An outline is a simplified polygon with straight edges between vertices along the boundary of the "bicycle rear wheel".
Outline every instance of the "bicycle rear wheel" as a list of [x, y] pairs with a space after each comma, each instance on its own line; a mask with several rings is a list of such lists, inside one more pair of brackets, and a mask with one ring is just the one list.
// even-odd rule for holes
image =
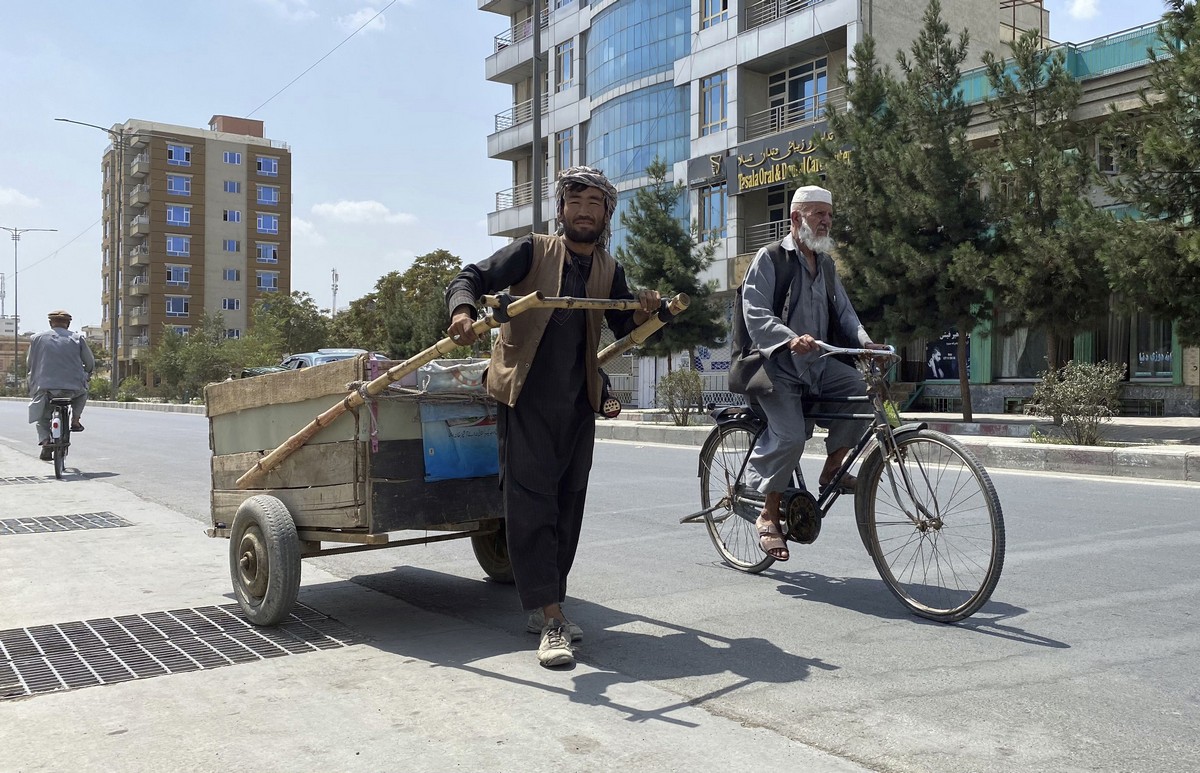
[[1005, 533], [1000, 503], [988, 474], [970, 452], [950, 437], [928, 429], [898, 435], [896, 456], [885, 460], [879, 449], [864, 464], [859, 476], [858, 514], [870, 554], [881, 577], [898, 599], [916, 615], [943, 622], [953, 622], [970, 616], [985, 604], [999, 581], [1005, 550]]
[[69, 420], [67, 411], [59, 407], [54, 407], [52, 417], [52, 421], [57, 418], [60, 429], [60, 436], [52, 439], [53, 448], [52, 455], [54, 470], [56, 479], [62, 480], [65, 469], [65, 460], [69, 439]]
[[756, 426], [748, 421], [717, 426], [710, 434], [700, 452], [700, 467], [701, 503], [705, 510], [717, 505], [716, 509], [706, 514], [705, 521], [710, 538], [722, 559], [733, 568], [750, 573], [761, 572], [775, 562], [760, 549], [757, 531], [753, 522], [757, 515], [759, 508], [740, 497], [743, 481], [739, 476], [756, 434]]

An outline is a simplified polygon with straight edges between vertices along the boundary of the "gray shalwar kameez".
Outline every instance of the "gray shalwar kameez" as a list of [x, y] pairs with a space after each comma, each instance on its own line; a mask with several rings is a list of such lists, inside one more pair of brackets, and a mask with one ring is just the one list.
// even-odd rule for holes
[[72, 413], [77, 416], [87, 403], [89, 378], [95, 367], [95, 359], [83, 336], [66, 328], [53, 327], [31, 337], [28, 359], [29, 371], [29, 394], [31, 398], [28, 414], [28, 423], [35, 423], [40, 444], [50, 439], [49, 398], [54, 397], [67, 397], [72, 399]]
[[[825, 341], [833, 324], [847, 337], [865, 345], [871, 342], [835, 273], [827, 277], [818, 258], [816, 274], [809, 272], [806, 259], [797, 251], [791, 233], [780, 242], [790, 259], [799, 261], [792, 278], [786, 321], [779, 318], [772, 309], [776, 270], [766, 248], [760, 249], [747, 272], [743, 286], [743, 314], [752, 341], [768, 359], [765, 368], [774, 388], [772, 393], [755, 397], [768, 420], [768, 428], [760, 437], [748, 460], [747, 483], [761, 493], [785, 491], [815, 422], [805, 419], [802, 396], [846, 397], [866, 394], [866, 384], [856, 369], [834, 359], [820, 357], [820, 350], [804, 354], [791, 353], [786, 344], [798, 335], [806, 334]], [[817, 423], [829, 429], [826, 445], [829, 452], [854, 445], [866, 427], [862, 420], [823, 420]], [[820, 404], [820, 411], [853, 413], [858, 406], [845, 403]], [[831, 321], [826, 282], [835, 282], [833, 305], [835, 316]]]

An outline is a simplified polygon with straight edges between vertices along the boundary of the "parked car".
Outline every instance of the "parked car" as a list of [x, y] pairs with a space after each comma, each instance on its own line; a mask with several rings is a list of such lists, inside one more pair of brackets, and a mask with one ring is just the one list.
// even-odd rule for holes
[[289, 355], [280, 363], [281, 367], [294, 370], [350, 358], [360, 354], [365, 354], [368, 350], [353, 348], [323, 348], [313, 352]]

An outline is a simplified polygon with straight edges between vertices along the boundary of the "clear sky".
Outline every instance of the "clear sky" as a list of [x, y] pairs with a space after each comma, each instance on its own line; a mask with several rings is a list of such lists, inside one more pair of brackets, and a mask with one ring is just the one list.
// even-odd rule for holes
[[[477, 0], [401, 0], [265, 106], [259, 106], [332, 49], [389, 0], [0, 0], [0, 28], [7, 30], [0, 48], [0, 226], [58, 229], [56, 233], [28, 233], [19, 242], [17, 296], [14, 300], [12, 242], [0, 231], [0, 269], [6, 285], [5, 315], [19, 302], [22, 332], [43, 329], [47, 311], [64, 307], [74, 314], [73, 327], [100, 323], [100, 158], [109, 138], [98, 130], [53, 121], [58, 116], [106, 126], [133, 118], [204, 128], [214, 113], [263, 119], [266, 136], [289, 143], [293, 156], [293, 289], [310, 292], [322, 308], [331, 306], [331, 268], [339, 271], [338, 307], [371, 291], [377, 279], [391, 270], [405, 270], [415, 256], [443, 247], [469, 262], [484, 258], [505, 241], [486, 235], [486, 214], [494, 209], [494, 193], [511, 187], [510, 164], [487, 158], [485, 137], [494, 130], [493, 116], [511, 106], [510, 88], [484, 80], [484, 62], [506, 18], [478, 10]], [[1079, 42], [1158, 19], [1164, 7], [1154, 0], [1048, 0], [1053, 40]]]

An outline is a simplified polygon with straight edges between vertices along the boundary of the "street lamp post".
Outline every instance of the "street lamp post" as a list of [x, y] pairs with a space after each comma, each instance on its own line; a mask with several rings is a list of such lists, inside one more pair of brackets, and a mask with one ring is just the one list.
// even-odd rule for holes
[[13, 301], [14, 313], [13, 317], [14, 329], [14, 335], [13, 368], [15, 387], [19, 389], [20, 381], [17, 366], [18, 362], [19, 344], [18, 281], [18, 247], [21, 235], [28, 232], [53, 232], [58, 229], [32, 228], [20, 228], [0, 226], [0, 230], [9, 231], [14, 244]]
[[113, 238], [116, 245], [109, 263], [110, 282], [109, 303], [110, 340], [111, 348], [110, 387], [112, 399], [116, 399], [120, 382], [119, 369], [119, 360], [123, 343], [122, 339], [120, 318], [122, 310], [122, 296], [120, 280], [124, 261], [123, 251], [124, 247], [123, 235], [124, 229], [123, 217], [124, 179], [125, 175], [124, 156], [126, 141], [124, 129], [118, 130], [67, 118], [55, 118], [56, 121], [70, 123], [97, 129], [107, 134], [117, 152], [116, 167], [116, 212]]

